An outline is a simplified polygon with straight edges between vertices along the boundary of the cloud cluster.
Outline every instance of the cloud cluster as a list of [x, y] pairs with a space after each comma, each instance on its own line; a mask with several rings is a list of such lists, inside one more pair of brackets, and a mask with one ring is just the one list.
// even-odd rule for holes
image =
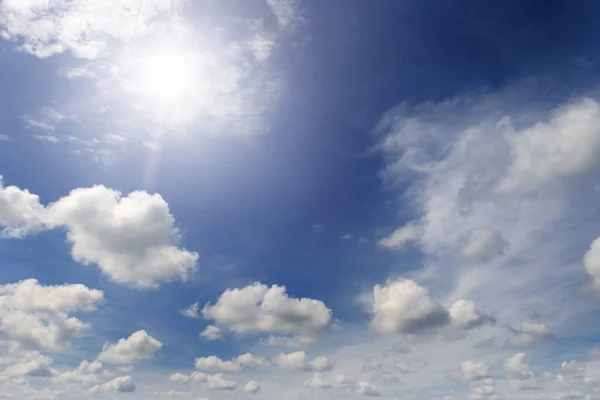
[[124, 197], [117, 191], [101, 186], [75, 189], [68, 195], [44, 207], [40, 202], [38, 196], [13, 186], [3, 187], [0, 179], [0, 227], [5, 237], [20, 237], [44, 229], [64, 228], [67, 232], [67, 239], [72, 245], [72, 255], [75, 260], [87, 265], [94, 264], [105, 274], [116, 282], [143, 288], [156, 287], [162, 282], [187, 279], [197, 266], [198, 254], [176, 246], [180, 233], [165, 201], [160, 195], [137, 190]]
[[29, 279], [20, 282], [0, 286], [0, 339], [19, 344], [26, 348], [45, 351], [51, 351], [63, 349], [75, 338], [81, 335], [89, 326], [77, 318], [68, 315], [75, 312], [91, 312], [102, 302], [104, 297], [103, 292], [78, 284], [67, 284], [55, 286], [44, 286], [34, 279]]

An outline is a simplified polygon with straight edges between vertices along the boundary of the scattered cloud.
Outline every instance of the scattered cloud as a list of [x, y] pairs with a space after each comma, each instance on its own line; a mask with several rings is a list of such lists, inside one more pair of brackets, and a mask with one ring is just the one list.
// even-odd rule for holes
[[505, 344], [512, 347], [525, 348], [530, 347], [543, 341], [555, 339], [555, 336], [545, 325], [537, 323], [524, 323], [519, 327], [508, 327], [512, 334], [513, 335], [506, 340]]
[[223, 336], [221, 330], [217, 327], [213, 325], [208, 325], [200, 334], [200, 336], [210, 341], [218, 340], [222, 340]]
[[156, 353], [160, 351], [162, 347], [162, 343], [152, 337], [144, 330], [139, 330], [128, 337], [120, 339], [116, 344], [105, 343], [101, 352], [98, 356], [98, 360], [113, 364], [130, 364], [144, 360], [149, 360], [154, 358]]
[[379, 240], [378, 242], [378, 246], [389, 249], [403, 249], [407, 243], [412, 242], [418, 241], [422, 235], [422, 231], [420, 227], [416, 224], [411, 222], [398, 229], [393, 232], [388, 236]]
[[357, 395], [362, 396], [366, 396], [375, 397], [380, 396], [380, 393], [378, 389], [373, 385], [369, 383], [363, 381], [359, 381], [357, 384], [356, 393]]
[[325, 375], [319, 372], [315, 372], [312, 376], [303, 383], [304, 386], [310, 388], [326, 389], [347, 387], [351, 382], [348, 376], [343, 374], [329, 375]]
[[480, 379], [488, 376], [489, 365], [484, 362], [467, 360], [460, 363], [460, 371], [462, 379], [469, 381]]
[[320, 371], [331, 370], [333, 366], [330, 360], [324, 356], [317, 356], [311, 361], [303, 350], [291, 353], [281, 353], [273, 359], [274, 363], [278, 366], [285, 369], [291, 369], [309, 371]]
[[257, 381], [253, 380], [249, 381], [248, 381], [246, 385], [244, 387], [244, 391], [248, 392], [246, 393], [254, 394], [258, 393], [260, 389], [260, 386]]
[[115, 378], [111, 380], [100, 385], [93, 386], [90, 390], [90, 392], [95, 393], [102, 391], [106, 391], [127, 393], [134, 392], [136, 388], [133, 379], [130, 375]]
[[180, 312], [183, 316], [194, 319], [198, 319], [200, 318], [199, 311], [199, 304], [200, 303], [196, 302], [192, 304], [188, 307], [188, 308], [180, 310]]

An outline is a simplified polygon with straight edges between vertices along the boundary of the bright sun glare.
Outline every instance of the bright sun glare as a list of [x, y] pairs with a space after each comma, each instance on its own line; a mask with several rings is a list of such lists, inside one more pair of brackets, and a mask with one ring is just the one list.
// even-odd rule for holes
[[187, 90], [189, 90], [194, 76], [193, 70], [188, 59], [183, 54], [171, 53], [156, 53], [139, 59], [134, 71], [136, 84], [137, 89], [142, 93], [153, 97], [161, 101], [170, 102], [181, 100]]

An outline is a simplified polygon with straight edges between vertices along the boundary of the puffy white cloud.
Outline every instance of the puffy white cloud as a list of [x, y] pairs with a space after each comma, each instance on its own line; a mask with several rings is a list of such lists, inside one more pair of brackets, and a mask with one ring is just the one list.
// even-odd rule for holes
[[139, 330], [130, 335], [128, 338], [119, 339], [116, 344], [105, 343], [102, 351], [98, 356], [98, 360], [113, 364], [131, 364], [143, 360], [153, 359], [155, 355], [162, 347], [162, 343], [152, 337], [144, 330]]
[[462, 299], [457, 301], [448, 309], [452, 325], [462, 329], [471, 329], [486, 324], [495, 324], [496, 320], [488, 310], [478, 308], [474, 302]]
[[40, 201], [39, 196], [31, 193], [25, 189], [21, 189], [15, 186], [3, 186], [3, 178], [0, 174], [0, 237], [17, 238], [39, 231], [43, 228], [44, 208]]
[[10, 377], [34, 376], [37, 377], [49, 377], [57, 374], [57, 372], [50, 366], [54, 361], [50, 358], [37, 353], [30, 354], [30, 358], [21, 360], [7, 367], [2, 373], [3, 376]]
[[103, 299], [103, 292], [85, 287], [79, 284], [68, 284], [53, 286], [40, 285], [36, 279], [28, 279], [17, 283], [0, 286], [0, 338], [6, 340], [18, 343], [26, 347], [41, 350], [58, 350], [68, 345], [71, 340], [79, 336], [88, 326], [75, 317], [68, 317], [70, 312], [92, 312]]
[[351, 381], [347, 376], [343, 374], [329, 375], [325, 375], [319, 372], [315, 372], [312, 376], [303, 383], [304, 386], [310, 388], [318, 388], [323, 389], [338, 388], [345, 387], [349, 385]]
[[124, 197], [117, 191], [102, 186], [74, 189], [70, 194], [47, 206], [48, 213], [47, 224], [51, 227], [66, 227], [68, 241], [72, 243], [72, 255], [75, 260], [87, 264], [94, 263], [115, 282], [128, 284], [138, 287], [156, 287], [162, 282], [178, 279], [184, 280], [195, 270], [198, 254], [179, 248], [174, 243], [179, 239], [179, 231], [174, 225], [174, 219], [169, 210], [168, 205], [160, 195], [139, 191], [133, 192]]
[[533, 375], [531, 368], [525, 359], [525, 353], [518, 353], [508, 359], [505, 364], [505, 372], [507, 379], [516, 380], [523, 380], [530, 379]]
[[247, 393], [254, 394], [258, 393], [260, 389], [260, 386], [257, 381], [253, 380], [249, 381], [248, 381], [244, 388], [244, 389]]
[[367, 382], [361, 381], [360, 380], [357, 384], [356, 393], [357, 395], [362, 396], [368, 396], [375, 397], [380, 396], [380, 393], [378, 389], [373, 385]]
[[460, 371], [462, 379], [470, 381], [483, 378], [487, 376], [488, 374], [489, 365], [487, 363], [478, 361], [467, 360], [460, 363]]
[[545, 325], [537, 323], [523, 323], [519, 328], [509, 327], [513, 335], [506, 340], [505, 344], [512, 347], [517, 347], [521, 348], [530, 347], [542, 341], [555, 339], [555, 336]]
[[315, 337], [297, 336], [285, 336], [269, 335], [267, 339], [260, 341], [268, 346], [274, 347], [297, 348], [307, 347], [315, 342]]
[[375, 285], [373, 292], [372, 314], [371, 327], [382, 333], [415, 333], [424, 331], [434, 327], [446, 324], [449, 319], [448, 311], [442, 306], [430, 298], [427, 289], [410, 280], [390, 280], [384, 285]]
[[232, 390], [237, 388], [237, 382], [235, 381], [226, 379], [222, 373], [212, 375], [195, 372], [190, 377], [190, 379], [196, 381], [203, 382], [208, 389], [213, 390]]
[[566, 105], [555, 110], [548, 122], [539, 122], [530, 127], [519, 132], [514, 132], [510, 137], [511, 153], [513, 157], [512, 162], [499, 186], [500, 191], [507, 191], [517, 188], [532, 189], [555, 179], [560, 179], [572, 177], [589, 170], [598, 164], [600, 152], [600, 105], [594, 100], [590, 98], [585, 98]]
[[46, 57], [69, 50], [77, 57], [86, 58], [95, 58], [106, 52], [110, 42], [115, 41], [125, 42], [144, 33], [153, 18], [170, 10], [172, 2], [168, 0], [130, 0], [115, 2], [108, 0], [76, 0], [65, 3], [54, 0], [7, 0], [0, 3], [0, 34], [5, 38], [16, 42], [21, 50], [39, 57]]
[[411, 222], [396, 230], [388, 236], [379, 240], [377, 245], [384, 248], [393, 249], [403, 249], [407, 243], [417, 241], [419, 240], [422, 234], [422, 228], [415, 223]]
[[202, 311], [204, 318], [215, 320], [218, 325], [225, 326], [237, 334], [252, 333], [272, 333], [295, 334], [309, 336], [315, 336], [331, 324], [331, 312], [322, 301], [306, 298], [295, 299], [288, 296], [285, 287], [276, 285], [269, 287], [258, 282], [240, 289], [229, 289], [222, 293], [214, 305], [207, 304]]
[[171, 374], [169, 377], [169, 380], [180, 383], [186, 383], [190, 381], [190, 376], [178, 372], [178, 373]]
[[286, 354], [282, 352], [274, 358], [275, 364], [282, 368], [310, 371], [323, 371], [332, 369], [331, 361], [326, 356], [317, 356], [311, 361], [303, 350]]
[[213, 340], [222, 340], [223, 336], [221, 330], [217, 327], [213, 325], [208, 325], [199, 335], [207, 340], [215, 341]]
[[196, 302], [192, 304], [188, 307], [188, 308], [180, 310], [180, 313], [184, 316], [189, 318], [196, 319], [200, 318], [199, 311], [199, 304], [200, 303]]
[[250, 353], [247, 353], [240, 355], [233, 360], [241, 366], [252, 368], [267, 365], [268, 361], [263, 357], [254, 355]]
[[54, 378], [55, 381], [68, 384], [89, 384], [96, 383], [99, 379], [99, 375], [105, 372], [102, 362], [95, 360], [91, 362], [83, 360], [78, 367], [72, 370], [62, 372]]
[[241, 365], [233, 361], [223, 361], [218, 357], [213, 355], [213, 356], [204, 357], [200, 357], [195, 359], [195, 367], [200, 370], [214, 372], [236, 372], [241, 370]]
[[507, 244], [499, 231], [488, 228], [473, 228], [468, 231], [464, 241], [460, 250], [460, 253], [463, 259], [473, 262], [486, 262], [502, 254]]
[[129, 375], [118, 377], [113, 379], [100, 385], [97, 385], [91, 388], [89, 392], [96, 393], [102, 391], [106, 391], [121, 392], [125, 393], [134, 392], [136, 388], [133, 378]]

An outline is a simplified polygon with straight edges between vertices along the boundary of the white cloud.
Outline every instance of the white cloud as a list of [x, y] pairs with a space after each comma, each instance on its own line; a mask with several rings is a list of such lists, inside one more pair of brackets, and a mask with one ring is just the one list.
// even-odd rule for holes
[[527, 190], [538, 187], [556, 178], [563, 179], [575, 176], [589, 170], [597, 165], [600, 153], [600, 105], [594, 100], [590, 98], [585, 98], [555, 109], [548, 121], [537, 123], [530, 127], [519, 132], [512, 132], [510, 142], [513, 159], [511, 164], [499, 185], [499, 190], [505, 191], [521, 188]]
[[382, 333], [414, 333], [424, 331], [447, 323], [449, 318], [448, 311], [442, 306], [431, 299], [427, 289], [410, 280], [390, 280], [384, 286], [376, 285], [373, 289], [372, 318], [371, 325], [374, 329]]
[[68, 384], [92, 384], [98, 382], [100, 375], [105, 372], [102, 362], [95, 360], [91, 362], [84, 359], [77, 368], [62, 372], [53, 379], [57, 382]]
[[304, 351], [296, 351], [298, 352], [286, 353], [281, 353], [274, 358], [274, 363], [282, 368], [289, 369], [293, 369], [309, 371], [318, 371], [331, 370], [332, 366], [331, 362], [326, 356], [318, 356], [311, 360], [308, 357]]
[[507, 379], [516, 380], [524, 380], [532, 378], [533, 374], [529, 365], [525, 359], [525, 353], [518, 353], [508, 359], [505, 364], [505, 372]]
[[87, 264], [94, 263], [115, 282], [128, 284], [138, 287], [156, 287], [162, 282], [178, 279], [185, 280], [194, 271], [198, 257], [198, 253], [190, 252], [175, 245], [179, 238], [179, 231], [174, 225], [174, 220], [164, 199], [158, 194], [151, 195], [144, 191], [133, 192], [123, 198], [120, 192], [101, 186], [75, 189], [70, 194], [47, 206], [48, 215], [47, 224], [51, 227], [63, 227], [67, 229], [67, 237], [72, 246], [72, 255], [75, 260]]
[[507, 244], [500, 233], [494, 229], [486, 228], [473, 228], [468, 231], [460, 252], [461, 256], [466, 260], [473, 262], [486, 262], [502, 254]]
[[152, 337], [144, 330], [139, 330], [130, 335], [128, 338], [122, 338], [115, 344], [105, 343], [102, 351], [98, 356], [98, 360], [113, 364], [131, 364], [143, 360], [149, 360], [154, 358], [156, 353], [160, 351], [162, 347], [162, 343]]
[[303, 383], [304, 386], [310, 388], [328, 389], [333, 388], [340, 388], [345, 387], [349, 385], [351, 381], [348, 376], [343, 374], [329, 375], [325, 375], [319, 372], [315, 372], [312, 376]]
[[218, 357], [213, 355], [213, 356], [204, 357], [200, 357], [195, 359], [195, 367], [200, 370], [214, 372], [237, 372], [241, 370], [241, 366], [237, 362], [231, 361], [223, 361]]
[[[226, 379], [222, 373], [211, 375], [196, 371], [189, 376], [189, 380], [205, 383], [204, 384], [206, 388], [212, 390], [232, 390], [237, 388], [237, 382], [235, 381]], [[180, 378], [179, 382], [185, 382]]]
[[474, 302], [462, 299], [457, 301], [449, 308], [449, 312], [452, 325], [462, 329], [471, 329], [486, 324], [495, 324], [496, 320], [495, 319], [488, 310], [481, 309], [476, 306]]
[[253, 333], [277, 333], [315, 336], [331, 324], [331, 312], [322, 301], [306, 298], [296, 299], [288, 296], [285, 287], [274, 285], [270, 287], [260, 283], [256, 283], [240, 289], [229, 289], [222, 293], [214, 305], [207, 304], [202, 311], [204, 318], [215, 320], [218, 325], [223, 326], [238, 334]]
[[422, 229], [415, 223], [411, 222], [396, 230], [388, 236], [379, 240], [377, 245], [384, 248], [393, 249], [403, 249], [407, 243], [412, 242], [418, 241], [422, 235]]
[[488, 374], [489, 365], [487, 363], [478, 361], [467, 360], [460, 363], [460, 370], [462, 379], [470, 381], [483, 378], [487, 376]]
[[17, 238], [39, 231], [43, 228], [44, 207], [40, 203], [39, 196], [31, 193], [25, 189], [21, 189], [15, 186], [3, 186], [3, 178], [0, 174], [0, 237]]
[[125, 376], [121, 376], [100, 385], [96, 385], [90, 389], [90, 392], [95, 393], [102, 391], [107, 391], [129, 393], [135, 391], [136, 387], [134, 383], [133, 378], [129, 375]]
[[246, 393], [254, 394], [258, 393], [260, 389], [260, 386], [257, 381], [253, 380], [249, 381], [248, 381], [244, 388], [244, 391], [248, 392]]
[[537, 323], [523, 323], [519, 328], [509, 327], [513, 335], [506, 340], [506, 345], [513, 347], [523, 348], [530, 347], [542, 341], [555, 339], [555, 336], [545, 325]]
[[362, 396], [368, 396], [373, 397], [380, 396], [380, 393], [378, 389], [373, 385], [367, 382], [361, 381], [360, 380], [357, 384], [356, 393], [357, 395]]
[[65, 347], [75, 338], [79, 336], [88, 326], [76, 318], [67, 314], [74, 312], [89, 312], [95, 310], [98, 304], [103, 301], [103, 292], [88, 288], [80, 284], [69, 284], [53, 286], [44, 286], [34, 279], [29, 279], [20, 282], [0, 286], [0, 339], [16, 342], [26, 347], [41, 350], [58, 350]]
[[266, 365], [269, 363], [265, 358], [261, 356], [257, 356], [250, 353], [246, 353], [241, 355], [240, 355], [234, 359], [235, 362], [244, 367], [253, 368]]
[[587, 272], [592, 278], [595, 287], [600, 289], [600, 236], [591, 243], [589, 250], [585, 253], [584, 258], [584, 265]]
[[277, 20], [278, 24], [281, 29], [291, 28], [294, 25], [300, 23], [302, 20], [298, 7], [297, 0], [266, 0], [267, 3]]
[[191, 304], [188, 308], [180, 310], [180, 313], [184, 316], [189, 318], [196, 319], [200, 318], [199, 311], [199, 302], [194, 302], [196, 303]]
[[217, 327], [213, 325], [208, 325], [200, 334], [200, 336], [206, 339], [211, 341], [218, 340], [222, 340], [223, 338], [221, 330]]
[[144, 33], [150, 20], [169, 11], [172, 4], [170, 0], [129, 0], [118, 2], [107, 0], [77, 0], [62, 4], [55, 1], [37, 0], [5, 0], [0, 5], [0, 34], [5, 38], [16, 42], [21, 50], [40, 57], [46, 57], [69, 50], [76, 56], [82, 58], [95, 58], [107, 52], [109, 43], [113, 41], [125, 42]]
[[169, 376], [169, 380], [173, 381], [171, 382], [186, 383], [190, 381], [190, 377], [191, 376], [180, 373], [174, 373]]
[[21, 377], [25, 376], [42, 377], [49, 377], [54, 375], [58, 372], [51, 367], [53, 360], [48, 357], [35, 352], [31, 358], [21, 360], [5, 368], [1, 375], [8, 377]]
[[6, 142], [11, 140], [11, 139], [8, 135], [4, 134], [0, 134], [0, 142]]

